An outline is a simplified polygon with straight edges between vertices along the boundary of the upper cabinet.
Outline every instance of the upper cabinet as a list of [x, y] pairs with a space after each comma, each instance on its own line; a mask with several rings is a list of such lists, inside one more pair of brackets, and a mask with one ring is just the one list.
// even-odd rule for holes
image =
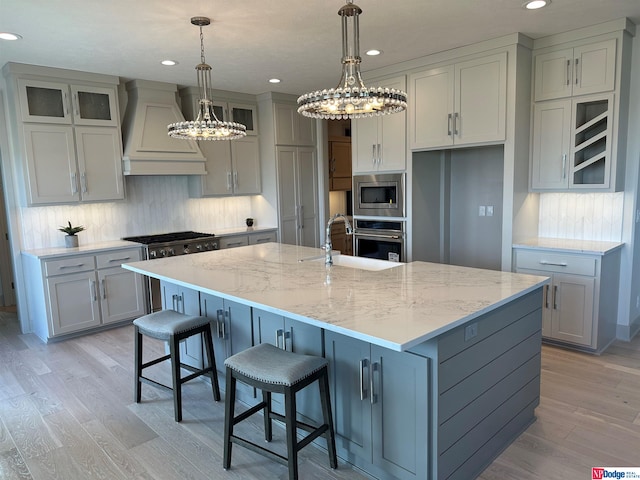
[[[352, 152], [353, 163], [352, 168], [354, 173], [384, 171], [391, 171], [404, 170], [406, 166], [406, 111], [393, 114], [354, 119], [351, 123], [352, 131], [353, 153]], [[406, 90], [406, 76], [401, 76], [379, 81], [371, 81], [371, 85], [376, 85], [387, 88], [394, 88], [402, 91]]]
[[612, 91], [615, 86], [616, 54], [616, 38], [604, 41], [591, 43], [573, 48], [563, 48], [534, 56], [534, 86], [534, 101], [540, 101], [568, 97], [574, 95], [581, 95]]
[[433, 68], [410, 75], [409, 81], [410, 149], [417, 150], [500, 142], [506, 139], [507, 56], [506, 52]]
[[274, 109], [275, 141], [276, 145], [316, 146], [316, 122], [310, 118], [297, 113], [297, 107], [295, 104], [281, 103], [274, 103]]
[[122, 171], [122, 148], [117, 96], [118, 79], [114, 77], [10, 63], [4, 67], [11, 103], [9, 109], [14, 121], [15, 128], [11, 135], [17, 151], [22, 153], [23, 162], [17, 166], [23, 171], [25, 180], [25, 201], [28, 206], [40, 205], [115, 200], [124, 198]]
[[21, 118], [23, 122], [52, 123], [103, 126], [118, 126], [117, 109], [116, 105], [117, 99], [115, 88], [107, 88], [50, 82], [25, 79], [18, 79]]
[[[259, 147], [258, 143], [257, 104], [248, 103], [237, 103], [213, 100], [214, 115], [221, 121], [233, 121], [244, 124], [247, 128], [247, 136], [239, 139], [228, 141], [199, 141], [198, 145], [205, 158], [206, 175], [194, 175], [189, 177], [189, 195], [196, 198], [211, 196], [242, 195], [252, 195], [261, 193], [261, 177]], [[199, 93], [197, 89], [190, 87], [179, 90], [182, 102], [182, 110], [187, 120], [193, 120], [197, 117]]]
[[533, 108], [531, 145], [530, 186], [532, 191], [621, 191], [624, 187], [624, 180], [629, 93], [631, 37], [633, 31], [626, 22], [622, 29], [616, 22], [617, 30], [604, 30], [605, 26], [592, 27], [592, 38], [572, 32], [534, 41], [533, 74]]

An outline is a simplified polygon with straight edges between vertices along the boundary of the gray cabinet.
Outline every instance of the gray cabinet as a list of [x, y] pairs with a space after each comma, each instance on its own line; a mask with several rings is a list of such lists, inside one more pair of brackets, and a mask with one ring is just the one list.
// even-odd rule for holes
[[142, 256], [139, 248], [131, 248], [94, 252], [88, 252], [40, 258], [23, 253], [23, 261], [29, 306], [29, 316], [34, 332], [45, 341], [58, 336], [85, 331], [138, 317], [146, 313], [146, 298], [143, 276], [120, 267], [122, 263], [140, 260]]
[[241, 233], [229, 235], [222, 235], [218, 237], [219, 241], [219, 249], [233, 248], [243, 246], [260, 244], [262, 243], [277, 242], [277, 230], [271, 230], [249, 231], [246, 233]]
[[14, 101], [11, 111], [18, 126], [16, 130], [16, 148], [24, 152], [25, 199], [28, 205], [38, 205], [116, 200], [124, 198], [124, 190], [122, 174], [122, 148], [116, 86], [117, 82], [110, 77], [71, 72], [68, 79], [52, 76], [60, 75], [60, 71], [25, 65], [7, 64], [4, 71], [8, 79], [8, 89]]
[[[225, 370], [224, 361], [230, 356], [253, 346], [253, 332], [251, 307], [213, 295], [200, 293], [200, 307], [201, 315], [211, 318], [212, 337], [214, 346], [214, 352], [221, 388], [225, 390]], [[248, 403], [253, 403], [254, 393], [252, 388], [239, 382], [236, 393], [239, 398]]]
[[619, 281], [620, 251], [616, 250], [606, 254], [586, 253], [569, 253], [561, 251], [528, 249], [519, 245], [515, 250], [515, 268], [517, 272], [551, 277], [550, 283], [545, 286], [543, 302], [543, 319], [542, 336], [549, 341], [597, 352], [604, 350], [615, 337], [617, 318], [617, 297]]
[[319, 246], [317, 161], [315, 147], [276, 146], [276, 158], [278, 173], [279, 216], [279, 226], [282, 243], [315, 247]]
[[[200, 316], [199, 292], [171, 283], [161, 281], [160, 285], [162, 298], [162, 310], [173, 310], [187, 315]], [[196, 368], [201, 368], [204, 356], [202, 340], [200, 335], [194, 335], [184, 340], [180, 345], [180, 350], [181, 362]]]
[[[404, 170], [406, 166], [406, 112], [401, 112], [391, 115], [386, 115], [355, 119], [351, 122], [353, 138], [353, 164], [352, 169], [354, 173], [378, 171], [385, 171]], [[384, 80], [380, 83], [381, 87], [392, 88], [404, 91], [406, 87], [406, 76], [401, 76]]]
[[281, 103], [274, 103], [275, 145], [308, 146], [312, 146], [316, 144], [316, 131], [315, 133], [316, 124], [315, 120], [297, 113], [297, 107], [295, 104]]
[[[323, 336], [321, 328], [295, 321], [277, 314], [254, 308], [253, 315], [255, 344], [268, 343], [284, 350], [296, 353], [319, 356], [323, 356]], [[322, 413], [318, 388], [313, 386], [298, 392], [296, 399], [297, 412], [307, 420], [317, 423], [322, 423]], [[272, 397], [274, 411], [284, 414], [284, 396], [275, 393]]]
[[330, 363], [330, 383], [336, 432], [337, 449], [340, 456], [366, 469], [367, 464], [375, 466], [399, 479], [429, 479], [429, 461], [428, 446], [430, 437], [428, 392], [429, 376], [429, 359], [406, 352], [395, 352], [347, 336], [325, 331], [325, 354]]
[[492, 55], [486, 55], [470, 60], [431, 69], [413, 74], [409, 78], [410, 92], [409, 119], [409, 140], [411, 150], [417, 150], [505, 141], [506, 135], [507, 74], [507, 53], [500, 53]]
[[611, 91], [615, 88], [616, 44], [616, 39], [591, 43], [570, 48], [563, 48], [535, 55], [534, 60], [534, 100], [539, 101], [588, 94]]

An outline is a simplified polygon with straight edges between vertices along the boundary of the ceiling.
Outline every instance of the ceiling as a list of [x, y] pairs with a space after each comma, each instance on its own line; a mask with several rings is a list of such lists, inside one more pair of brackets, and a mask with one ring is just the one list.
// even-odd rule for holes
[[[213, 68], [213, 87], [218, 89], [257, 94], [268, 91], [298, 94], [311, 90], [337, 86], [340, 77], [341, 41], [340, 17], [336, 13], [345, 0], [183, 0], [179, 1], [139, 0], [0, 0], [0, 30], [21, 34], [22, 40], [12, 42], [0, 41], [0, 65], [10, 61], [116, 75], [128, 80], [135, 78], [190, 85], [196, 82], [194, 67], [200, 60], [199, 31], [189, 23], [192, 16], [208, 16], [213, 20], [211, 25], [203, 28], [206, 60]], [[555, 0], [543, 10], [527, 11], [522, 6], [523, 0], [356, 0], [363, 12], [360, 18], [360, 37], [361, 53], [371, 48], [383, 50], [379, 57], [364, 57], [362, 67], [367, 84], [367, 71], [434, 53], [516, 32], [536, 38], [625, 17], [640, 25], [640, 0]], [[159, 62], [167, 57], [180, 63], [173, 67], [162, 66]], [[267, 82], [272, 76], [283, 80], [277, 86]]]

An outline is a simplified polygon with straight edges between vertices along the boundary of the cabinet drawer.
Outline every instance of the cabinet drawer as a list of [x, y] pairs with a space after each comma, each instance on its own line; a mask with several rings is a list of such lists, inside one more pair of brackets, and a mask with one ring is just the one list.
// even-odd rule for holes
[[253, 234], [249, 235], [249, 244], [252, 245], [264, 243], [275, 242], [277, 241], [277, 236], [276, 232], [266, 232], [268, 233], [257, 234]]
[[140, 249], [133, 248], [131, 249], [118, 250], [96, 255], [97, 269], [119, 266], [124, 263], [142, 260]]
[[92, 270], [95, 268], [95, 263], [94, 256], [90, 255], [84, 256], [75, 256], [57, 260], [49, 260], [44, 263], [45, 276], [50, 276], [82, 272]]
[[526, 269], [539, 270], [547, 272], [572, 274], [590, 276], [596, 276], [596, 257], [556, 253], [552, 253], [541, 251], [530, 251], [516, 250], [516, 267], [519, 269]]
[[220, 249], [231, 248], [249, 245], [248, 235], [244, 235], [240, 236], [220, 237]]

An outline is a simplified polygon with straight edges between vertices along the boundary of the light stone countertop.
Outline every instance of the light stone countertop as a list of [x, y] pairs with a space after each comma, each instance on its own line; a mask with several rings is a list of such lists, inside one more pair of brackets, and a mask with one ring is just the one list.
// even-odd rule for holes
[[604, 255], [623, 247], [624, 243], [617, 242], [597, 241], [560, 238], [554, 238], [536, 237], [512, 244], [514, 248], [523, 248], [543, 250], [552, 250], [567, 253], [580, 253], [600, 255]]
[[78, 247], [65, 248], [67, 247], [53, 247], [29, 250], [25, 250], [20, 253], [40, 259], [52, 258], [89, 253], [99, 253], [103, 251], [131, 248], [140, 248], [143, 246], [139, 243], [121, 240], [117, 240], [97, 243], [82, 244], [81, 239]]
[[[380, 271], [371, 271], [339, 266], [325, 267], [323, 250], [275, 243], [264, 244], [176, 257], [124, 264], [124, 268], [189, 288], [219, 296], [366, 341], [392, 350], [403, 351], [499, 307], [544, 285], [549, 279], [544, 277], [421, 262], [415, 262]], [[298, 261], [313, 256], [319, 261]]]

